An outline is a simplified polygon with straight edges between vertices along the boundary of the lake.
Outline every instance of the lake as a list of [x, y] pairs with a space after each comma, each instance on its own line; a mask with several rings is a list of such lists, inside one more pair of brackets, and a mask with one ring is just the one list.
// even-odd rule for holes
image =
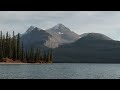
[[120, 64], [88, 64], [72, 63], [55, 63], [51, 64], [0, 64], [0, 79], [119, 79], [120, 77]]

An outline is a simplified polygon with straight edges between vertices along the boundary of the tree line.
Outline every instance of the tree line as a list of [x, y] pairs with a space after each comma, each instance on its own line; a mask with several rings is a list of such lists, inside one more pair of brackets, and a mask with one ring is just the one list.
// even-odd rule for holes
[[35, 49], [32, 47], [28, 50], [27, 51], [24, 47], [24, 43], [20, 41], [20, 33], [19, 33], [15, 36], [14, 30], [13, 33], [12, 38], [11, 36], [7, 31], [7, 33], [3, 35], [2, 30], [0, 33], [0, 60], [2, 60], [2, 58], [9, 58], [15, 61], [15, 60], [19, 60], [26, 63], [42, 63], [40, 62], [47, 63], [51, 63], [53, 59], [52, 51], [51, 49], [47, 51], [44, 51], [44, 53], [41, 53], [40, 48]]

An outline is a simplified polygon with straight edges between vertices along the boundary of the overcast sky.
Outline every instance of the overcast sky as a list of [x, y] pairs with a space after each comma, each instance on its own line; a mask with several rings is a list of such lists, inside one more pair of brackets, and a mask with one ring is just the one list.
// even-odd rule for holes
[[73, 31], [79, 34], [87, 33], [89, 32], [102, 33], [116, 40], [120, 40], [120, 11], [0, 11], [0, 30], [4, 31], [4, 32], [8, 31], [10, 32], [14, 30], [17, 34], [17, 32], [24, 33], [31, 25], [34, 26], [38, 27], [42, 29], [47, 29], [52, 27], [59, 23], [61, 23], [68, 27]]

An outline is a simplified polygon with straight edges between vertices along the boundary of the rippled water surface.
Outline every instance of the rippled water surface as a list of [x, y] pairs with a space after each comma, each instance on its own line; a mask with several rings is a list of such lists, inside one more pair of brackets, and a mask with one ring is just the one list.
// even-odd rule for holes
[[78, 64], [74, 63], [55, 63], [53, 64], [23, 64], [25, 65], [19, 64], [0, 64], [0, 79], [119, 79], [120, 77], [120, 64], [84, 64], [76, 63]]

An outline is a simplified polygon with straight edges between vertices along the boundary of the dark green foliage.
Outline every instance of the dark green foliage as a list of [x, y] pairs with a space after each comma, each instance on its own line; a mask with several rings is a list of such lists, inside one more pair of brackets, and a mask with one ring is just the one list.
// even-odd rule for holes
[[0, 39], [0, 59], [3, 58], [2, 47], [2, 32], [1, 30]]
[[35, 56], [35, 62], [38, 63], [40, 62], [40, 50], [41, 49], [37, 48]]
[[5, 35], [3, 35], [2, 46], [2, 50], [3, 58], [5, 58]]
[[54, 61], [53, 60], [53, 52], [51, 48], [50, 55], [50, 62]]
[[6, 42], [5, 47], [5, 56], [6, 58], [8, 54], [9, 57], [9, 50], [8, 52], [9, 48], [8, 35], [8, 31], [6, 34], [6, 38], [5, 41], [6, 39], [5, 44]]
[[28, 53], [27, 49], [25, 53], [25, 57], [27, 64], [29, 61], [29, 59], [28, 56], [29, 58]]
[[44, 50], [44, 55], [43, 59], [46, 63], [47, 61], [47, 56], [45, 51]]
[[12, 46], [13, 52], [13, 60], [16, 60], [17, 58], [17, 47], [16, 42], [16, 38], [14, 34], [14, 30], [13, 32], [13, 37], [12, 44], [13, 48]]
[[13, 34], [12, 38], [8, 32], [7, 31], [6, 36], [4, 35], [2, 35], [2, 31], [1, 30], [0, 37], [0, 63], [2, 60], [2, 58], [9, 58], [15, 60], [21, 60], [22, 62], [29, 63], [39, 63], [43, 62], [47, 63], [52, 61], [52, 52], [50, 51], [44, 51], [43, 55], [41, 54], [40, 49], [41, 48], [34, 49], [33, 47], [29, 50], [24, 49], [24, 46], [23, 41], [21, 45], [20, 40], [20, 34], [18, 33], [16, 37], [13, 30]]
[[12, 58], [12, 49], [11, 38], [9, 34], [8, 43], [8, 58]]
[[34, 48], [31, 48], [30, 53], [30, 62], [33, 63], [34, 61]]
[[22, 43], [22, 48], [20, 56], [21, 56], [21, 60], [24, 61], [24, 52], [23, 41]]
[[17, 58], [19, 61], [21, 52], [20, 45], [20, 34], [18, 32], [17, 39]]
[[51, 60], [50, 56], [50, 52], [48, 50], [47, 58], [47, 62], [50, 62], [51, 61], [50, 58]]

